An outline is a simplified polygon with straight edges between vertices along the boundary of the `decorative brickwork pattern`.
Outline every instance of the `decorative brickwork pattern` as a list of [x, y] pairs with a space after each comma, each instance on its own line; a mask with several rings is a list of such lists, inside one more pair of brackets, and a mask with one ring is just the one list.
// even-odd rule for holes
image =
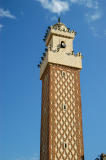
[[73, 68], [60, 65], [52, 64], [48, 64], [48, 65], [44, 74], [42, 78], [42, 112], [41, 133], [41, 155], [40, 159], [43, 160], [81, 160], [81, 158], [84, 154], [83, 146], [82, 125], [81, 101], [80, 88], [80, 70], [78, 69]]
[[41, 139], [40, 154], [40, 160], [49, 160], [49, 72], [46, 72], [43, 79], [42, 84], [42, 104], [41, 119]]

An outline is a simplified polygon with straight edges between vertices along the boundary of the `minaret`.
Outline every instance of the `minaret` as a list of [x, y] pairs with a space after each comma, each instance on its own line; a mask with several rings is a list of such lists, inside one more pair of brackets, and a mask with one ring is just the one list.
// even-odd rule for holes
[[47, 48], [45, 50], [43, 57], [41, 57], [42, 61], [38, 66], [40, 67], [40, 78], [42, 81], [42, 100], [41, 123], [41, 128], [40, 151], [40, 160], [79, 160], [84, 159], [83, 134], [82, 136], [82, 119], [81, 104], [80, 81], [80, 71], [82, 68], [82, 57], [79, 51], [76, 55], [73, 50], [73, 42], [76, 32], [68, 28], [62, 23], [61, 23], [59, 19], [57, 24], [49, 27], [48, 28], [46, 35], [44, 40]]

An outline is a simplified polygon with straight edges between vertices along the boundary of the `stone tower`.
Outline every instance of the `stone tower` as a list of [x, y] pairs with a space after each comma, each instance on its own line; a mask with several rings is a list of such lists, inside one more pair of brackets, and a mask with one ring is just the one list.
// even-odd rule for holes
[[80, 71], [82, 67], [82, 57], [80, 52], [74, 55], [73, 46], [73, 42], [76, 32], [68, 28], [62, 23], [59, 20], [58, 23], [52, 26], [48, 27], [48, 29], [44, 40], [46, 44], [46, 48], [43, 57], [41, 57], [42, 61], [38, 66], [40, 67], [40, 78], [42, 81], [42, 100], [41, 123], [41, 136], [40, 143], [41, 141], [40, 148], [40, 160], [79, 160], [84, 159], [83, 134], [82, 136], [82, 119], [81, 104], [80, 81]]

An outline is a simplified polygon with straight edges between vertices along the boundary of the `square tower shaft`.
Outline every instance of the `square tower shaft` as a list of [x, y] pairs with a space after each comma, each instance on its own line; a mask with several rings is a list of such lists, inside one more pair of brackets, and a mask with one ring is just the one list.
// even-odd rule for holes
[[[40, 67], [40, 78], [42, 81], [42, 100], [41, 123], [41, 133], [40, 156], [40, 160], [79, 160], [84, 159], [83, 134], [82, 133], [82, 120], [81, 103], [80, 80], [80, 71], [82, 67], [82, 57], [80, 53], [74, 56], [73, 49], [73, 40], [75, 35], [75, 31], [70, 31], [66, 28], [64, 24], [59, 23], [51, 27], [46, 40], [46, 44], [48, 49]], [[63, 48], [61, 47], [63, 42]]]

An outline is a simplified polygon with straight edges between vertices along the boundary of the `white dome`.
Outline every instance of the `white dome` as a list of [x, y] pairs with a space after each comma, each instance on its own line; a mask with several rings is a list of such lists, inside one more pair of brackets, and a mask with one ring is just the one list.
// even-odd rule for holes
[[57, 23], [53, 25], [53, 29], [58, 30], [56, 29], [64, 31], [69, 31], [69, 27], [68, 29], [63, 23]]

